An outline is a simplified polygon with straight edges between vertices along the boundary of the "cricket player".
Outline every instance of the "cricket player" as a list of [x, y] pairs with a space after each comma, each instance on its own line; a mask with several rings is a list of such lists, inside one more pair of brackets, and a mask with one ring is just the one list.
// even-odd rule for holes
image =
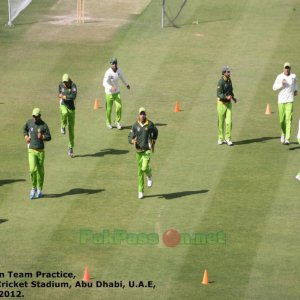
[[284, 66], [283, 72], [277, 76], [273, 85], [273, 90], [275, 91], [279, 90], [278, 97], [278, 106], [280, 123], [281, 131], [281, 136], [280, 140], [282, 144], [289, 145], [290, 143], [291, 128], [293, 107], [294, 98], [298, 93], [298, 88], [296, 74], [291, 73], [291, 66], [289, 62], [285, 62], [283, 68]]
[[44, 197], [42, 192], [44, 181], [44, 161], [45, 157], [44, 146], [44, 141], [51, 141], [51, 135], [49, 129], [47, 125], [41, 118], [41, 112], [39, 108], [34, 108], [32, 114], [32, 119], [28, 120], [24, 126], [23, 131], [24, 136], [25, 140], [28, 145], [29, 169], [32, 184], [32, 188], [30, 192], [30, 199], [39, 198]]
[[118, 67], [118, 63], [117, 58], [112, 58], [110, 61], [111, 66], [105, 73], [103, 80], [103, 85], [105, 89], [106, 99], [106, 126], [110, 129], [114, 128], [112, 127], [111, 116], [113, 103], [115, 102], [116, 109], [116, 113], [115, 122], [117, 129], [121, 130], [122, 128], [120, 123], [122, 116], [122, 105], [119, 85], [118, 83], [119, 77], [128, 90], [130, 87], [123, 75], [122, 70]]
[[134, 123], [130, 132], [128, 136], [128, 140], [130, 144], [134, 144], [136, 149], [136, 157], [138, 165], [138, 198], [141, 199], [144, 197], [144, 176], [146, 173], [147, 181], [147, 186], [150, 188], [153, 182], [152, 175], [152, 171], [150, 166], [150, 162], [151, 152], [154, 152], [154, 148], [158, 135], [158, 131], [154, 124], [146, 116], [146, 109], [142, 106], [139, 110], [138, 120]]
[[58, 96], [60, 100], [61, 122], [61, 133], [65, 135], [66, 129], [67, 124], [68, 126], [69, 139], [68, 148], [68, 154], [72, 159], [74, 156], [74, 138], [75, 116], [75, 100], [77, 96], [77, 87], [75, 83], [71, 79], [68, 74], [64, 74], [58, 88], [58, 92], [59, 92]]
[[[233, 142], [231, 141], [232, 125], [232, 101], [237, 102], [237, 100], [234, 96], [232, 83], [231, 78], [231, 69], [227, 66], [222, 67], [222, 78], [218, 81], [217, 90], [217, 94], [218, 100], [217, 104], [218, 120], [218, 145], [222, 145], [224, 141], [227, 145], [232, 146]], [[225, 131], [224, 129], [225, 126]]]

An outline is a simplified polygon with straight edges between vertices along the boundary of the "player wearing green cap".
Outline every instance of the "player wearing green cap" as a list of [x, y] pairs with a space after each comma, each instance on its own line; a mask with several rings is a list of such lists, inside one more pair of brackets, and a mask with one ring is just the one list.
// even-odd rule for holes
[[119, 77], [128, 90], [130, 87], [123, 75], [122, 70], [118, 66], [118, 62], [116, 58], [112, 58], [110, 61], [111, 66], [105, 73], [103, 80], [103, 85], [105, 89], [106, 101], [106, 125], [109, 129], [113, 129], [112, 128], [111, 116], [113, 103], [115, 102], [116, 110], [116, 114], [115, 121], [117, 129], [123, 129], [120, 123], [122, 116], [122, 105], [119, 85], [118, 83]]
[[144, 174], [147, 178], [147, 186], [150, 188], [153, 182], [152, 177], [152, 171], [150, 165], [151, 152], [154, 152], [154, 147], [156, 140], [158, 136], [158, 131], [154, 124], [146, 116], [146, 110], [143, 106], [139, 110], [139, 114], [138, 119], [133, 125], [131, 130], [128, 136], [128, 142], [135, 145], [136, 151], [136, 157], [138, 165], [138, 198], [141, 199], [144, 197]]
[[41, 113], [39, 108], [34, 108], [32, 115], [34, 117], [26, 122], [23, 128], [23, 132], [25, 140], [28, 146], [29, 170], [32, 184], [32, 188], [30, 194], [30, 199], [44, 197], [42, 192], [44, 181], [44, 161], [45, 157], [44, 146], [44, 141], [51, 141], [51, 136], [50, 131], [47, 125], [41, 118]]
[[61, 122], [61, 133], [65, 135], [66, 126], [68, 125], [69, 140], [68, 149], [68, 154], [70, 157], [74, 157], [74, 150], [73, 152], [74, 144], [74, 140], [75, 132], [74, 134], [75, 120], [75, 100], [77, 96], [77, 87], [75, 83], [71, 79], [68, 74], [64, 74], [58, 88], [58, 92], [59, 92], [58, 96], [60, 100]]

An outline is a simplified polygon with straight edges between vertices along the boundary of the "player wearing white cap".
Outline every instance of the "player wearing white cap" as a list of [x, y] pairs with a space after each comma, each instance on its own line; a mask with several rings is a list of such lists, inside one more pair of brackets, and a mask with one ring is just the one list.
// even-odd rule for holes
[[278, 106], [280, 123], [281, 131], [281, 137], [280, 139], [282, 144], [289, 145], [290, 143], [291, 128], [294, 96], [297, 96], [298, 92], [298, 88], [296, 74], [291, 73], [291, 66], [289, 62], [285, 62], [283, 68], [284, 66], [284, 71], [277, 76], [273, 85], [273, 90], [275, 91], [279, 90], [278, 97]]

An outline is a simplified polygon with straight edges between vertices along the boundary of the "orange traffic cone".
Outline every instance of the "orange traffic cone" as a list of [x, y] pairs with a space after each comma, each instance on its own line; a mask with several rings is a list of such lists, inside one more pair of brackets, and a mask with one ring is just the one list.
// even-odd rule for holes
[[205, 285], [207, 285], [209, 283], [208, 280], [208, 273], [206, 269], [205, 269], [202, 282], [201, 283]]
[[180, 112], [180, 110], [178, 101], [176, 101], [175, 108], [174, 107], [174, 112]]
[[270, 115], [271, 113], [271, 109], [269, 104], [268, 103], [266, 109], [265, 113], [266, 115]]
[[94, 106], [94, 110], [98, 109], [100, 107], [99, 102], [99, 100], [97, 99], [95, 99]]
[[90, 280], [89, 271], [88, 273], [88, 268], [86, 265], [84, 272], [84, 276], [82, 280], [86, 282]]

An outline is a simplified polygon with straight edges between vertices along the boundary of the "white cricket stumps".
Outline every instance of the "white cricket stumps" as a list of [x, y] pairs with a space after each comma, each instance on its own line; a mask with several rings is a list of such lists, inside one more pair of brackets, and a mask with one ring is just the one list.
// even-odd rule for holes
[[77, 23], [79, 24], [83, 24], [85, 23], [84, 12], [84, 1], [86, 0], [77, 0]]

